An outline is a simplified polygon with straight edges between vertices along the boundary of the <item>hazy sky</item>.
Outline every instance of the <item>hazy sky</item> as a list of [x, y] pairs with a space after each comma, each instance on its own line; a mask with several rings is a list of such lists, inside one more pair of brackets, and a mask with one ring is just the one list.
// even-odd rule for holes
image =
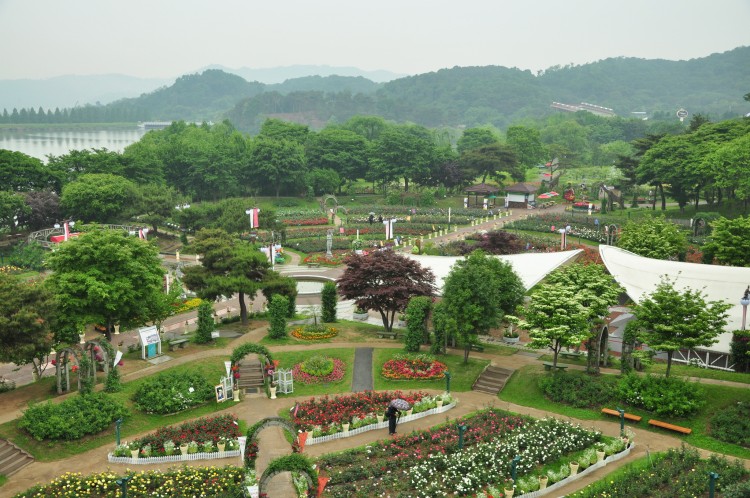
[[416, 74], [454, 66], [499, 65], [536, 71], [558, 64], [579, 64], [617, 56], [672, 59], [692, 59], [750, 44], [750, 0], [381, 0], [377, 1], [337, 0], [0, 0], [0, 79], [43, 78], [67, 74], [119, 73], [143, 77], [175, 77], [211, 64], [258, 68], [304, 64], [357, 67], [366, 70], [384, 69], [399, 73]]

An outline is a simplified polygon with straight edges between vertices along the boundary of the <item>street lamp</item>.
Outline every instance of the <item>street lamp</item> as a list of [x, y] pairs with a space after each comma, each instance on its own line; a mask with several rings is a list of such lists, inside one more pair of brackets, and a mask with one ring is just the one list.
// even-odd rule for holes
[[750, 303], [750, 284], [745, 291], [741, 299], [740, 298], [740, 303], [743, 308], [741, 328], [744, 331], [746, 328], [746, 322], [747, 308]]

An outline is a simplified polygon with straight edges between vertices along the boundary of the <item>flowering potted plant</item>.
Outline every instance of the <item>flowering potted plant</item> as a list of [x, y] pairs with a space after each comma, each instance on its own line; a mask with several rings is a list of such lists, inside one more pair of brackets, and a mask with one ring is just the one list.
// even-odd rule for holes
[[143, 458], [147, 458], [151, 456], [152, 448], [150, 444], [145, 444], [140, 450], [140, 454]]
[[277, 389], [276, 384], [272, 379], [269, 384], [270, 399], [276, 399], [276, 391]]
[[224, 452], [225, 450], [227, 441], [225, 437], [220, 437], [217, 443], [217, 447], [219, 452]]
[[506, 498], [512, 498], [514, 493], [514, 483], [513, 479], [505, 479], [504, 484], [504, 494]]
[[208, 441], [203, 442], [202, 447], [202, 449], [201, 447], [203, 453], [210, 453], [214, 451], [214, 446], [213, 441], [208, 440]]
[[138, 443], [136, 442], [132, 442], [128, 445], [131, 452], [131, 457], [135, 459], [139, 457], [140, 448]]
[[168, 441], [165, 441], [163, 446], [164, 446], [165, 453], [168, 457], [169, 456], [173, 454], [175, 449], [175, 443], [171, 440], [166, 440]]
[[131, 451], [129, 446], [125, 443], [119, 445], [118, 444], [113, 452], [113, 456], [118, 457], [131, 457]]
[[198, 443], [194, 441], [190, 441], [187, 446], [187, 453], [189, 454], [193, 454], [198, 453]]
[[513, 326], [514, 322], [510, 321], [507, 328], [503, 335], [503, 341], [509, 343], [519, 343], [520, 337], [518, 332]]

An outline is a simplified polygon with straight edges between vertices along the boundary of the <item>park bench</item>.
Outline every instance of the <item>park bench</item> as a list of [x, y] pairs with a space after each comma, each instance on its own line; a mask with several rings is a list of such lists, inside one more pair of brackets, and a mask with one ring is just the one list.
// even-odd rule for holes
[[659, 427], [678, 432], [685, 434], [691, 434], [692, 429], [671, 424], [654, 419], [650, 419], [648, 423], [650, 425]]
[[384, 331], [379, 331], [378, 333], [378, 337], [382, 339], [383, 338], [388, 338], [397, 339], [399, 333], [395, 332], [391, 331], [392, 332]]
[[184, 338], [182, 339], [178, 339], [170, 340], [168, 344], [169, 344], [169, 351], [174, 351], [175, 348], [178, 347], [181, 349], [184, 348], [185, 344], [189, 342], [189, 339]]
[[553, 369], [553, 367], [557, 369], [558, 370], [565, 370], [568, 366], [569, 365], [561, 364], [557, 364], [556, 366], [551, 362], [543, 362], [543, 363], [545, 370], [549, 371]]
[[573, 351], [560, 351], [559, 355], [565, 358], [571, 359], [575, 359], [580, 358], [584, 354], [579, 352]]
[[483, 352], [485, 347], [479, 344], [471, 344], [470, 346], [470, 350], [472, 351]]
[[[624, 418], [636, 422], [640, 422], [643, 417], [634, 414], [624, 413]], [[616, 410], [606, 408], [602, 408], [601, 412], [605, 414], [611, 415], [619, 417], [620, 413]]]
[[308, 268], [318, 268], [321, 266], [320, 263], [314, 262], [308, 262], [307, 264]]

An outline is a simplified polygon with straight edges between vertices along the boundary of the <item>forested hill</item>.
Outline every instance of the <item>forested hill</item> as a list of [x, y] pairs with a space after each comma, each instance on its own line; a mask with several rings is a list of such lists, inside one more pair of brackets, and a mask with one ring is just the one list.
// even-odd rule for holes
[[641, 111], [652, 117], [673, 119], [677, 109], [685, 107], [692, 115], [701, 113], [713, 119], [725, 119], [750, 113], [750, 104], [742, 99], [750, 90], [750, 47], [742, 47], [731, 51], [688, 61], [676, 61], [614, 58], [580, 66], [553, 67], [539, 74], [501, 66], [459, 67], [403, 78], [380, 84], [361, 77], [319, 76], [292, 79], [273, 85], [247, 81], [240, 77], [215, 69], [181, 77], [172, 85], [135, 98], [124, 99], [105, 106], [88, 105], [65, 110], [24, 109], [2, 112], [0, 123], [128, 122], [154, 120], [218, 121], [227, 117], [239, 130], [256, 133], [267, 116], [304, 123], [319, 128], [330, 122], [343, 122], [355, 115], [376, 115], [399, 122], [411, 122], [430, 127], [493, 125], [502, 128], [526, 118], [542, 117], [555, 111], [549, 105], [554, 102], [576, 105], [585, 102], [613, 109], [621, 117], [630, 117], [632, 112]]

